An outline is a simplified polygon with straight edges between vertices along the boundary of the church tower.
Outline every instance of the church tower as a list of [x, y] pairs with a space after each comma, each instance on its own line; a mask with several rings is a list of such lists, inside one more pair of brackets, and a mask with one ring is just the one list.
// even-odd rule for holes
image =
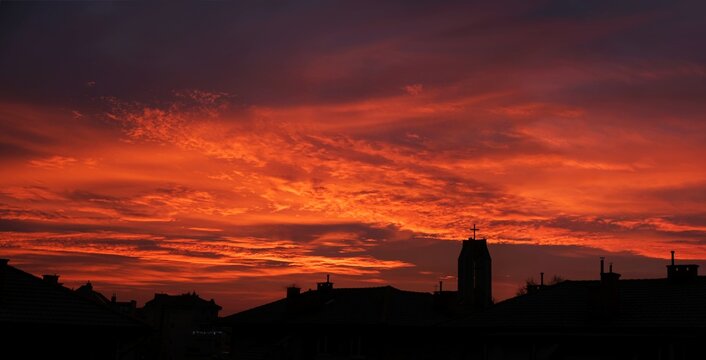
[[478, 229], [474, 225], [472, 229], [473, 233], [473, 237], [463, 241], [462, 248], [458, 260], [458, 291], [459, 299], [462, 305], [477, 309], [481, 309], [492, 305], [492, 288], [491, 273], [492, 265], [486, 238], [476, 239], [475, 233]]

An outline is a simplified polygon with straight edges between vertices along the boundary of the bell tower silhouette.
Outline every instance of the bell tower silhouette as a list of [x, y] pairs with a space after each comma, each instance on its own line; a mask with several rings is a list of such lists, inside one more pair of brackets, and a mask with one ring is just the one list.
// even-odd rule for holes
[[484, 238], [476, 239], [476, 231], [479, 230], [474, 223], [472, 230], [474, 235], [463, 241], [462, 248], [458, 260], [458, 290], [459, 300], [462, 305], [476, 309], [482, 309], [492, 304], [492, 262], [487, 245], [487, 240]]

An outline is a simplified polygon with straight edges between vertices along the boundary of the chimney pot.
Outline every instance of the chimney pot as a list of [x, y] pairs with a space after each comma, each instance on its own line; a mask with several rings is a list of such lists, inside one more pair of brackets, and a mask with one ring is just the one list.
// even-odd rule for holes
[[287, 299], [292, 299], [296, 297], [300, 294], [300, 288], [295, 286], [289, 286], [288, 288], [287, 286], [287, 291], [286, 296], [287, 294]]
[[318, 282], [317, 285], [317, 290], [322, 291], [328, 291], [332, 289], [333, 289], [333, 284], [334, 283], [330, 282], [330, 275], [327, 274], [326, 281], [327, 282]]
[[604, 257], [600, 257], [600, 274], [602, 275], [604, 272], [604, 259], [605, 259]]
[[53, 274], [55, 275], [46, 274], [44, 275], [43, 276], [43, 280], [49, 283], [54, 284], [58, 284], [59, 275]]

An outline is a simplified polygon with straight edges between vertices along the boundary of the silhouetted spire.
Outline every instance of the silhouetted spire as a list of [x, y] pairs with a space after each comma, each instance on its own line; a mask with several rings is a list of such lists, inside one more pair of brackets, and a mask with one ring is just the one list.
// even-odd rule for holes
[[476, 240], [476, 231], [480, 230], [477, 228], [475, 223], [474, 223], [472, 228], [470, 230], [474, 231], [473, 232], [472, 240]]
[[458, 260], [458, 291], [459, 299], [462, 304], [476, 308], [482, 308], [492, 304], [492, 288], [491, 275], [492, 261], [487, 246], [487, 239], [476, 239], [475, 232], [479, 229], [474, 225], [472, 229], [474, 235], [467, 240], [464, 240]]

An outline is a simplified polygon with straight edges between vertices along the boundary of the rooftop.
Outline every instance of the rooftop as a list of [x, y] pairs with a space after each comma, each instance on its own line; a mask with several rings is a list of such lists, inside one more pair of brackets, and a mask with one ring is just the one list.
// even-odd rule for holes
[[435, 310], [433, 294], [428, 293], [405, 291], [389, 286], [382, 287], [329, 289], [325, 291], [317, 290], [310, 290], [290, 298], [286, 298], [276, 301], [226, 317], [224, 321], [234, 324], [305, 324], [309, 325], [318, 324], [359, 324], [405, 326], [420, 326], [434, 324], [446, 319], [441, 313]]
[[0, 323], [14, 323], [52, 325], [67, 325], [109, 327], [146, 327], [141, 321], [120, 313], [106, 306], [88, 299], [56, 282], [42, 279], [7, 264], [5, 259], [0, 264]]
[[190, 308], [198, 306], [209, 307], [215, 308], [217, 310], [222, 310], [221, 306], [217, 305], [213, 299], [207, 300], [202, 298], [194, 292], [177, 295], [172, 295], [161, 293], [157, 293], [154, 298], [145, 304], [145, 308], [153, 306], [162, 306], [181, 307]]
[[446, 325], [455, 326], [513, 329], [517, 330], [546, 329], [613, 328], [617, 329], [638, 328], [642, 329], [667, 328], [695, 328], [706, 329], [706, 277], [699, 276], [687, 281], [671, 281], [667, 279], [648, 279], [620, 280], [616, 282], [617, 298], [617, 307], [614, 312], [606, 313], [600, 312], [596, 296], [602, 285], [600, 280], [590, 281], [565, 281], [555, 285], [545, 287], [534, 293], [523, 295], [500, 302], [485, 311], [460, 320], [450, 322]]

